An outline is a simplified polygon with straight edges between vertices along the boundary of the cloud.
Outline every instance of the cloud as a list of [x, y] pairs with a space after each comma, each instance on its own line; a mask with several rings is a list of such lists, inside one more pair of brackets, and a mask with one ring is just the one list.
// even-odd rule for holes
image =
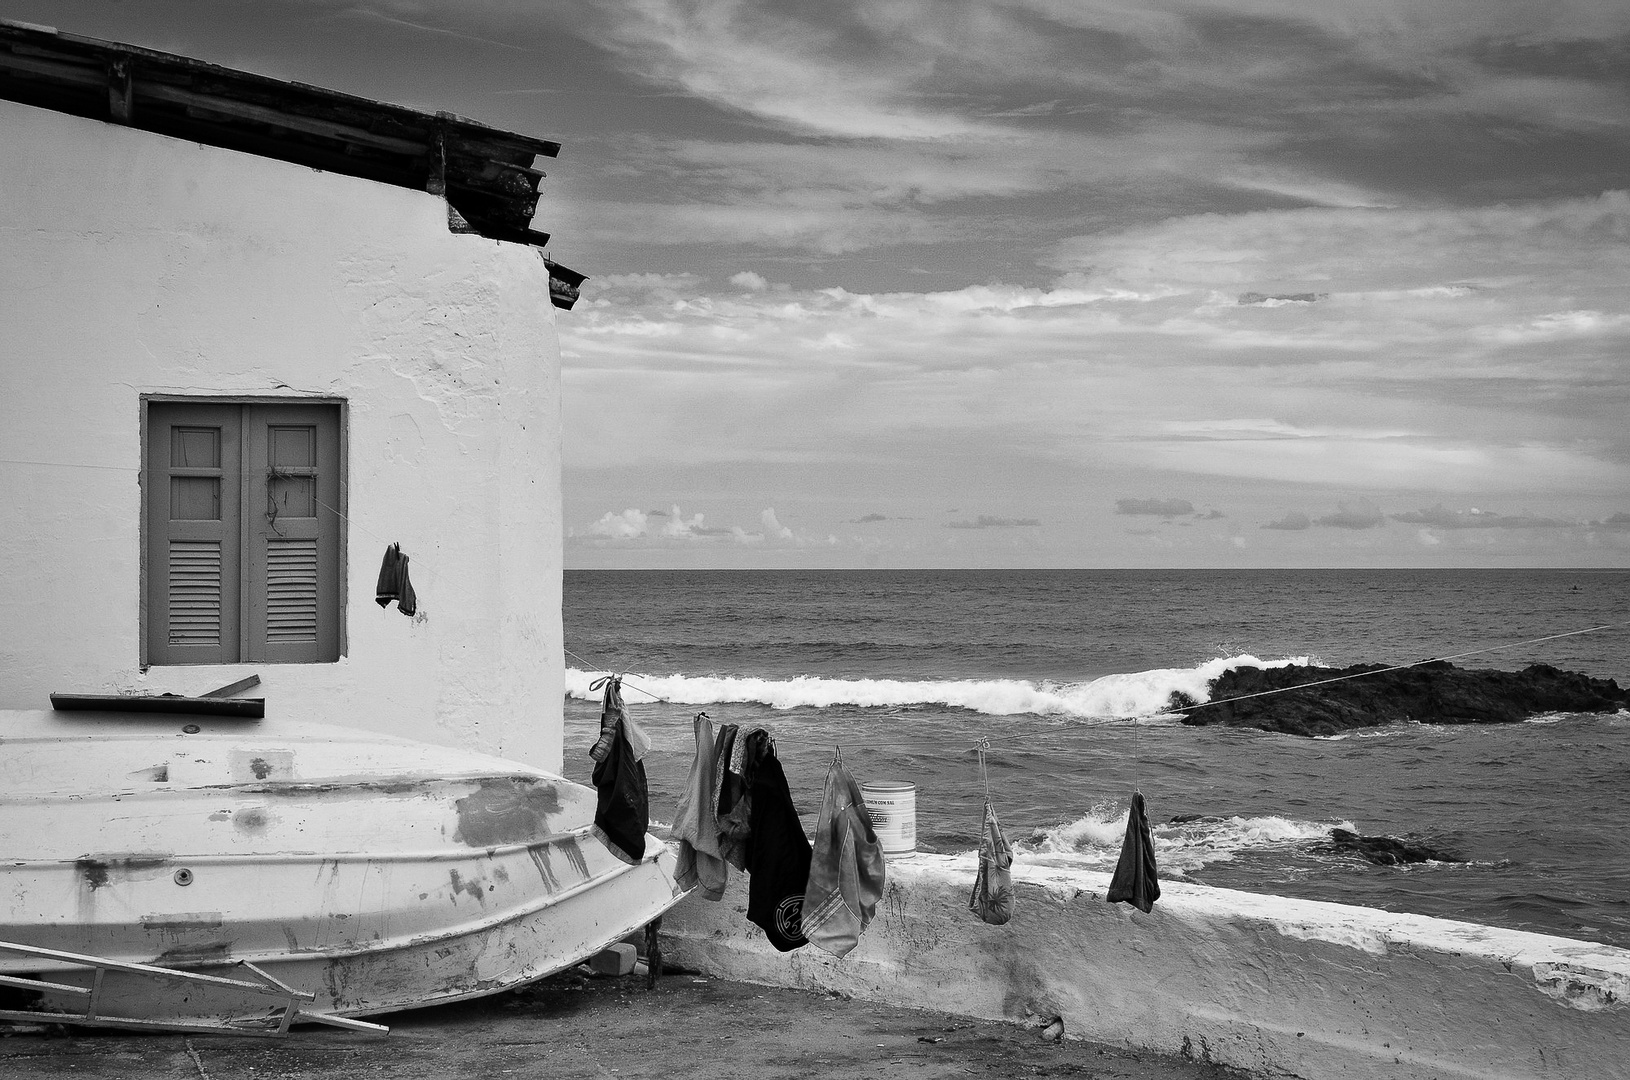
[[1204, 513], [1196, 513], [1195, 516], [1197, 520], [1215, 520], [1225, 518], [1227, 515], [1215, 508]]
[[890, 520], [887, 516], [876, 513], [869, 513], [853, 520], [849, 523], [862, 524], [872, 523]]
[[1335, 513], [1312, 519], [1312, 525], [1358, 530], [1362, 530], [1384, 526], [1386, 518], [1375, 505], [1366, 502], [1350, 505], [1345, 503], [1341, 504]]
[[1028, 518], [1011, 519], [979, 514], [975, 519], [945, 523], [945, 528], [958, 529], [1003, 529], [1041, 526], [1042, 522], [1038, 519]]
[[1311, 304], [1328, 298], [1329, 294], [1309, 292], [1269, 295], [1256, 292], [1247, 292], [1239, 295], [1236, 303], [1243, 306], [1252, 305], [1266, 307], [1276, 307], [1294, 303], [1301, 304]]
[[679, 543], [710, 541], [731, 534], [729, 529], [710, 528], [704, 525], [704, 514], [698, 513], [686, 518], [676, 504], [670, 511], [653, 510], [649, 512], [631, 508], [618, 512], [609, 512], [580, 530], [569, 530], [568, 535], [577, 538], [616, 542], [645, 540]]
[[1116, 500], [1117, 514], [1130, 515], [1148, 515], [1166, 517], [1174, 517], [1195, 514], [1194, 506], [1186, 499], [1144, 499], [1125, 498]]
[[1279, 520], [1263, 524], [1261, 528], [1271, 530], [1294, 531], [1303, 531], [1309, 529], [1312, 523], [1306, 514], [1298, 512], [1290, 512]]
[[1518, 529], [1575, 527], [1580, 523], [1529, 514], [1503, 514], [1474, 507], [1464, 511], [1450, 510], [1439, 504], [1431, 508], [1392, 515], [1393, 519], [1403, 523], [1424, 525], [1433, 528], [1449, 530], [1468, 529]]
[[769, 287], [768, 281], [756, 272], [750, 271], [741, 271], [731, 276], [730, 283], [750, 292], [762, 292]]
[[767, 508], [761, 512], [760, 519], [765, 535], [770, 538], [782, 540], [794, 540], [794, 532], [780, 523], [773, 508]]

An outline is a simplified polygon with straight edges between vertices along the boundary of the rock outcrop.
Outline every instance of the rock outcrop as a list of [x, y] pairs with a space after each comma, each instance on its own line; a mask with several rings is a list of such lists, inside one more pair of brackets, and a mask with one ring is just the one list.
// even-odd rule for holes
[[1612, 712], [1630, 708], [1630, 693], [1615, 682], [1536, 664], [1517, 672], [1458, 668], [1446, 661], [1430, 661], [1405, 668], [1389, 669], [1381, 665], [1358, 665], [1343, 669], [1294, 665], [1277, 668], [1234, 667], [1210, 683], [1210, 701], [1202, 705], [1174, 698], [1171, 709], [1185, 712], [1183, 723], [1195, 726], [1223, 724], [1308, 736], [1336, 734], [1350, 729], [1399, 723], [1464, 724], [1511, 723], [1549, 712]]
[[1384, 836], [1362, 836], [1344, 828], [1331, 829], [1329, 841], [1312, 845], [1309, 850], [1320, 854], [1357, 854], [1377, 865], [1399, 865], [1432, 861], [1464, 864], [1467, 860], [1456, 853], [1407, 840]]

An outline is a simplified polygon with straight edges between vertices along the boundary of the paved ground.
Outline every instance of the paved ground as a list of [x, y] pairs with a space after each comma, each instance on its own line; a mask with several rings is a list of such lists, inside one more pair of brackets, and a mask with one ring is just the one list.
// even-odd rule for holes
[[807, 1077], [839, 1078], [1070, 1077], [1086, 1080], [1220, 1080], [1241, 1075], [1212, 1066], [1070, 1040], [1052, 1042], [1018, 1025], [968, 1020], [917, 1010], [891, 1008], [813, 992], [776, 989], [670, 972], [650, 991], [643, 976], [587, 979], [564, 975], [519, 992], [386, 1018], [393, 1030], [382, 1038], [317, 1027], [298, 1028], [282, 1039], [137, 1034], [77, 1028], [12, 1034], [0, 1039], [0, 1076], [10, 1080], [71, 1077], [110, 1080], [277, 1080], [335, 1075], [362, 1080], [425, 1078], [429, 1080], [527, 1080], [531, 1078], [665, 1078], [696, 1076], [712, 1080], [776, 1080]]

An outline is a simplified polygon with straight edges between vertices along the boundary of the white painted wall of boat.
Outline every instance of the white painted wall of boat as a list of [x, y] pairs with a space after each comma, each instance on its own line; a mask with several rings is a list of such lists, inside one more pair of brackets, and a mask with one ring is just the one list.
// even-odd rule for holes
[[684, 968], [763, 984], [832, 990], [871, 1000], [986, 1018], [1043, 1021], [1059, 1015], [1069, 1036], [1223, 1063], [1262, 1077], [1288, 1076], [1319, 1080], [1514, 1080], [1630, 1077], [1630, 951], [1560, 938], [1351, 906], [1168, 882], [1150, 915], [1105, 900], [1109, 874], [1036, 864], [1015, 865], [1015, 916], [1007, 926], [987, 926], [966, 908], [975, 870], [973, 857], [920, 855], [888, 861], [886, 894], [857, 949], [841, 961], [811, 946], [778, 954], [746, 919], [747, 877], [736, 874], [721, 903], [688, 896], [663, 922], [665, 957]]
[[[559, 349], [544, 262], [533, 249], [448, 232], [445, 203], [430, 195], [2, 101], [0, 108], [0, 448], [0, 708], [42, 708], [52, 691], [199, 693], [256, 672], [275, 715], [333, 723], [492, 753], [559, 771], [562, 721]], [[349, 402], [345, 654], [338, 664], [139, 668], [140, 398], [144, 393], [339, 397]], [[393, 540], [409, 554], [421, 615], [412, 619], [372, 602], [381, 556]]]

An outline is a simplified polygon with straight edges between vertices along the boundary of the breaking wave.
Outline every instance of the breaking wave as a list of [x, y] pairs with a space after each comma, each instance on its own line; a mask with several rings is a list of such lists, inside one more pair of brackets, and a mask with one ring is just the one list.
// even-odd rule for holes
[[[1253, 850], [1296, 847], [1309, 842], [1328, 840], [1331, 828], [1355, 829], [1350, 821], [1309, 822], [1276, 816], [1244, 817], [1208, 817], [1150, 825], [1159, 871], [1183, 876], [1212, 863], [1232, 861], [1240, 853]], [[1015, 845], [1016, 855], [1025, 862], [1112, 870], [1118, 859], [1127, 824], [1127, 811], [1119, 804], [1103, 803], [1071, 822], [1038, 831]]]
[[[998, 716], [1026, 714], [1083, 718], [1128, 718], [1166, 711], [1172, 693], [1181, 692], [1197, 703], [1207, 700], [1209, 683], [1227, 670], [1240, 667], [1271, 668], [1318, 662], [1306, 656], [1266, 661], [1249, 654], [1215, 659], [1190, 668], [1166, 668], [1106, 676], [1080, 683], [999, 679], [981, 680], [912, 681], [885, 679], [840, 679], [800, 676], [784, 680], [750, 677], [630, 674], [624, 684], [668, 701], [685, 704], [754, 703], [778, 709], [845, 705], [865, 707], [948, 706]], [[587, 701], [597, 698], [589, 685], [603, 673], [566, 669], [566, 695]]]

